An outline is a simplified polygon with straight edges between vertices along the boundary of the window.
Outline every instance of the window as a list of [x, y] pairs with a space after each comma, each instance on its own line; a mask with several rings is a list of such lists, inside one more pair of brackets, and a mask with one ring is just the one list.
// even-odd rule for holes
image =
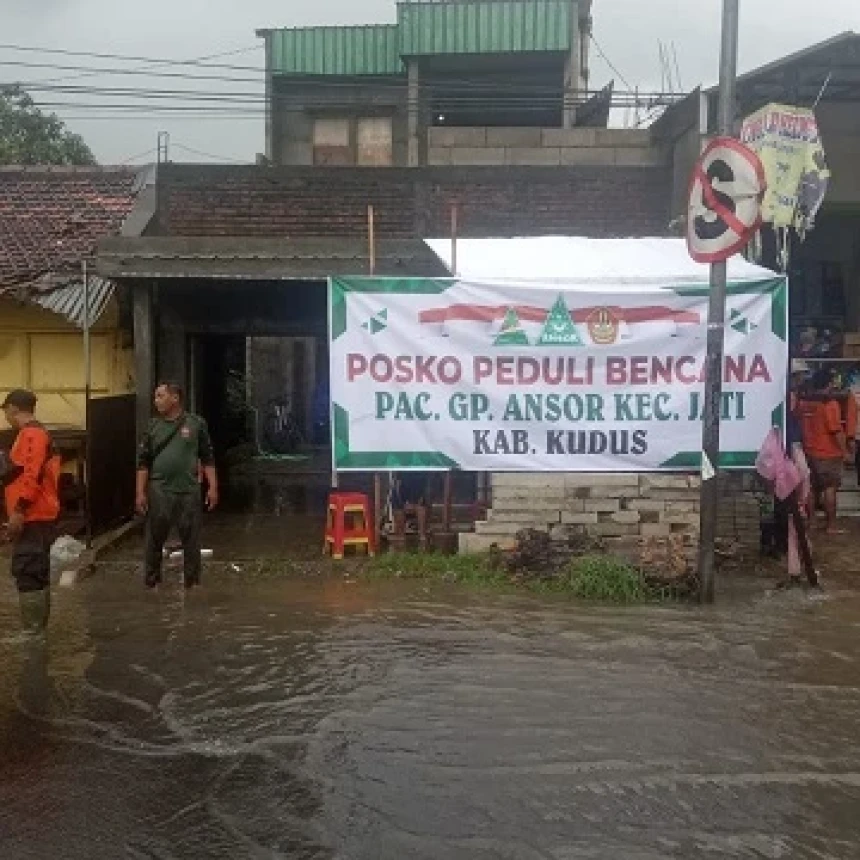
[[318, 165], [348, 165], [354, 163], [350, 141], [350, 120], [346, 118], [319, 118], [314, 121], [313, 142], [313, 164]]
[[379, 117], [316, 118], [313, 122], [313, 164], [320, 165], [392, 166], [393, 162], [393, 140], [392, 117]]
[[359, 118], [357, 122], [357, 142], [358, 164], [362, 166], [391, 166], [393, 159], [393, 144], [392, 121], [390, 117], [378, 117], [376, 118]]

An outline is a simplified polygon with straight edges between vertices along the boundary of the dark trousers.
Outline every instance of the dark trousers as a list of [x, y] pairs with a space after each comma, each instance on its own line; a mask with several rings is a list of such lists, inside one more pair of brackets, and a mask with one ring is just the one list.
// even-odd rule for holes
[[860, 485], [860, 439], [855, 444], [855, 467], [857, 474], [858, 487]]
[[148, 496], [149, 505], [146, 528], [145, 575], [147, 586], [152, 587], [161, 582], [164, 545], [170, 532], [171, 527], [175, 525], [180, 537], [184, 554], [184, 570], [185, 586], [190, 587], [199, 584], [201, 572], [201, 550], [200, 535], [202, 507], [199, 493], [173, 493], [151, 484]]
[[28, 593], [42, 591], [50, 587], [50, 550], [56, 536], [56, 527], [54, 522], [32, 522], [25, 523], [19, 535], [14, 542], [10, 566], [10, 570], [15, 580], [19, 593]]

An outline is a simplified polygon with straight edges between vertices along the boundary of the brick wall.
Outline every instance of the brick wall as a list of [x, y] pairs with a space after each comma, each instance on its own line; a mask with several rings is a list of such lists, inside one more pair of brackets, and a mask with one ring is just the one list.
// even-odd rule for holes
[[570, 531], [586, 533], [604, 540], [610, 552], [636, 560], [643, 540], [650, 538], [664, 541], [674, 534], [683, 536], [692, 555], [697, 543], [699, 516], [699, 479], [696, 475], [567, 473], [563, 474], [496, 474], [492, 475], [493, 505], [486, 522], [477, 522], [475, 534], [461, 535], [461, 552], [485, 551], [493, 542], [502, 547], [512, 546], [517, 532], [523, 528], [534, 528], [565, 537]]
[[660, 148], [653, 146], [649, 130], [580, 128], [567, 129], [530, 127], [514, 128], [474, 127], [453, 128], [436, 127], [428, 130], [428, 163], [432, 165], [455, 165], [622, 166], [662, 166], [668, 163], [667, 153]]
[[[470, 553], [487, 551], [493, 543], [502, 548], [514, 547], [516, 532], [526, 528], [548, 531], [555, 538], [566, 542], [571, 534], [581, 533], [602, 539], [608, 551], [638, 563], [649, 544], [664, 545], [671, 539], [680, 540], [692, 566], [698, 548], [700, 479], [698, 475], [660, 473], [626, 474], [571, 473], [561, 474], [497, 473], [492, 476], [492, 505], [486, 521], [477, 523], [475, 533], [460, 535], [460, 551]], [[741, 554], [749, 556], [758, 552], [760, 517], [758, 503], [753, 494], [751, 476], [738, 473], [721, 475], [718, 535], [732, 543]]]
[[160, 169], [158, 219], [151, 233], [180, 236], [266, 236], [366, 235], [366, 206], [374, 205], [378, 236], [392, 238], [424, 237], [449, 234], [451, 202], [457, 200], [460, 207], [460, 231], [464, 237], [563, 234], [597, 237], [666, 234], [671, 186], [668, 169], [661, 167], [582, 166], [578, 167], [326, 168], [286, 168], [168, 165]]

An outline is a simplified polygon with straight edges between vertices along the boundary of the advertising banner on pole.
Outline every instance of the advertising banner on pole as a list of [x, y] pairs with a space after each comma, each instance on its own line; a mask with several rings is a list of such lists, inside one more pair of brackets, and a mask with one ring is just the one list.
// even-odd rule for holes
[[[412, 470], [642, 472], [700, 470], [708, 296], [707, 285], [641, 288], [622, 281], [607, 289], [554, 281], [544, 284], [437, 279], [337, 278], [330, 281], [330, 354], [334, 469], [341, 471]], [[782, 428], [787, 366], [787, 289], [784, 277], [728, 284], [722, 412], [722, 466], [751, 469], [763, 440], [773, 425]]]
[[767, 183], [767, 187], [762, 206], [762, 219], [778, 228], [794, 227], [801, 234], [812, 228], [818, 211], [825, 197], [830, 176], [815, 114], [808, 108], [776, 104], [770, 104], [747, 118], [743, 123], [740, 137], [743, 144], [757, 153], [763, 165]]

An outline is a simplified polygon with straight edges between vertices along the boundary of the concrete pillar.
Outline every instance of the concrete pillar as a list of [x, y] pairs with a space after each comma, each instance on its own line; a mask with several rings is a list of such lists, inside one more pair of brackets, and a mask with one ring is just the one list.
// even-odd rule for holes
[[265, 63], [265, 156], [269, 164], [273, 164], [275, 157], [275, 136], [274, 132], [275, 116], [273, 76], [272, 57], [272, 42], [273, 34], [269, 31], [259, 31], [258, 36], [264, 39]]
[[408, 63], [407, 109], [408, 113], [408, 167], [418, 167], [423, 163], [422, 152], [422, 141], [424, 134], [423, 124], [424, 116], [418, 61], [412, 58]]
[[135, 282], [132, 288], [134, 346], [135, 364], [135, 382], [137, 398], [136, 415], [136, 427], [138, 439], [142, 438], [148, 427], [151, 416], [151, 401], [154, 382], [154, 333], [152, 287], [150, 281]]
[[576, 123], [576, 103], [586, 97], [588, 86], [588, 73], [589, 40], [591, 31], [591, 0], [581, 0], [573, 4], [571, 20], [570, 48], [565, 61], [564, 80], [564, 98], [562, 127], [573, 128]]
[[186, 335], [184, 324], [180, 316], [163, 298], [163, 286], [158, 311], [158, 346], [157, 353], [158, 375], [159, 379], [175, 381], [188, 391]]

